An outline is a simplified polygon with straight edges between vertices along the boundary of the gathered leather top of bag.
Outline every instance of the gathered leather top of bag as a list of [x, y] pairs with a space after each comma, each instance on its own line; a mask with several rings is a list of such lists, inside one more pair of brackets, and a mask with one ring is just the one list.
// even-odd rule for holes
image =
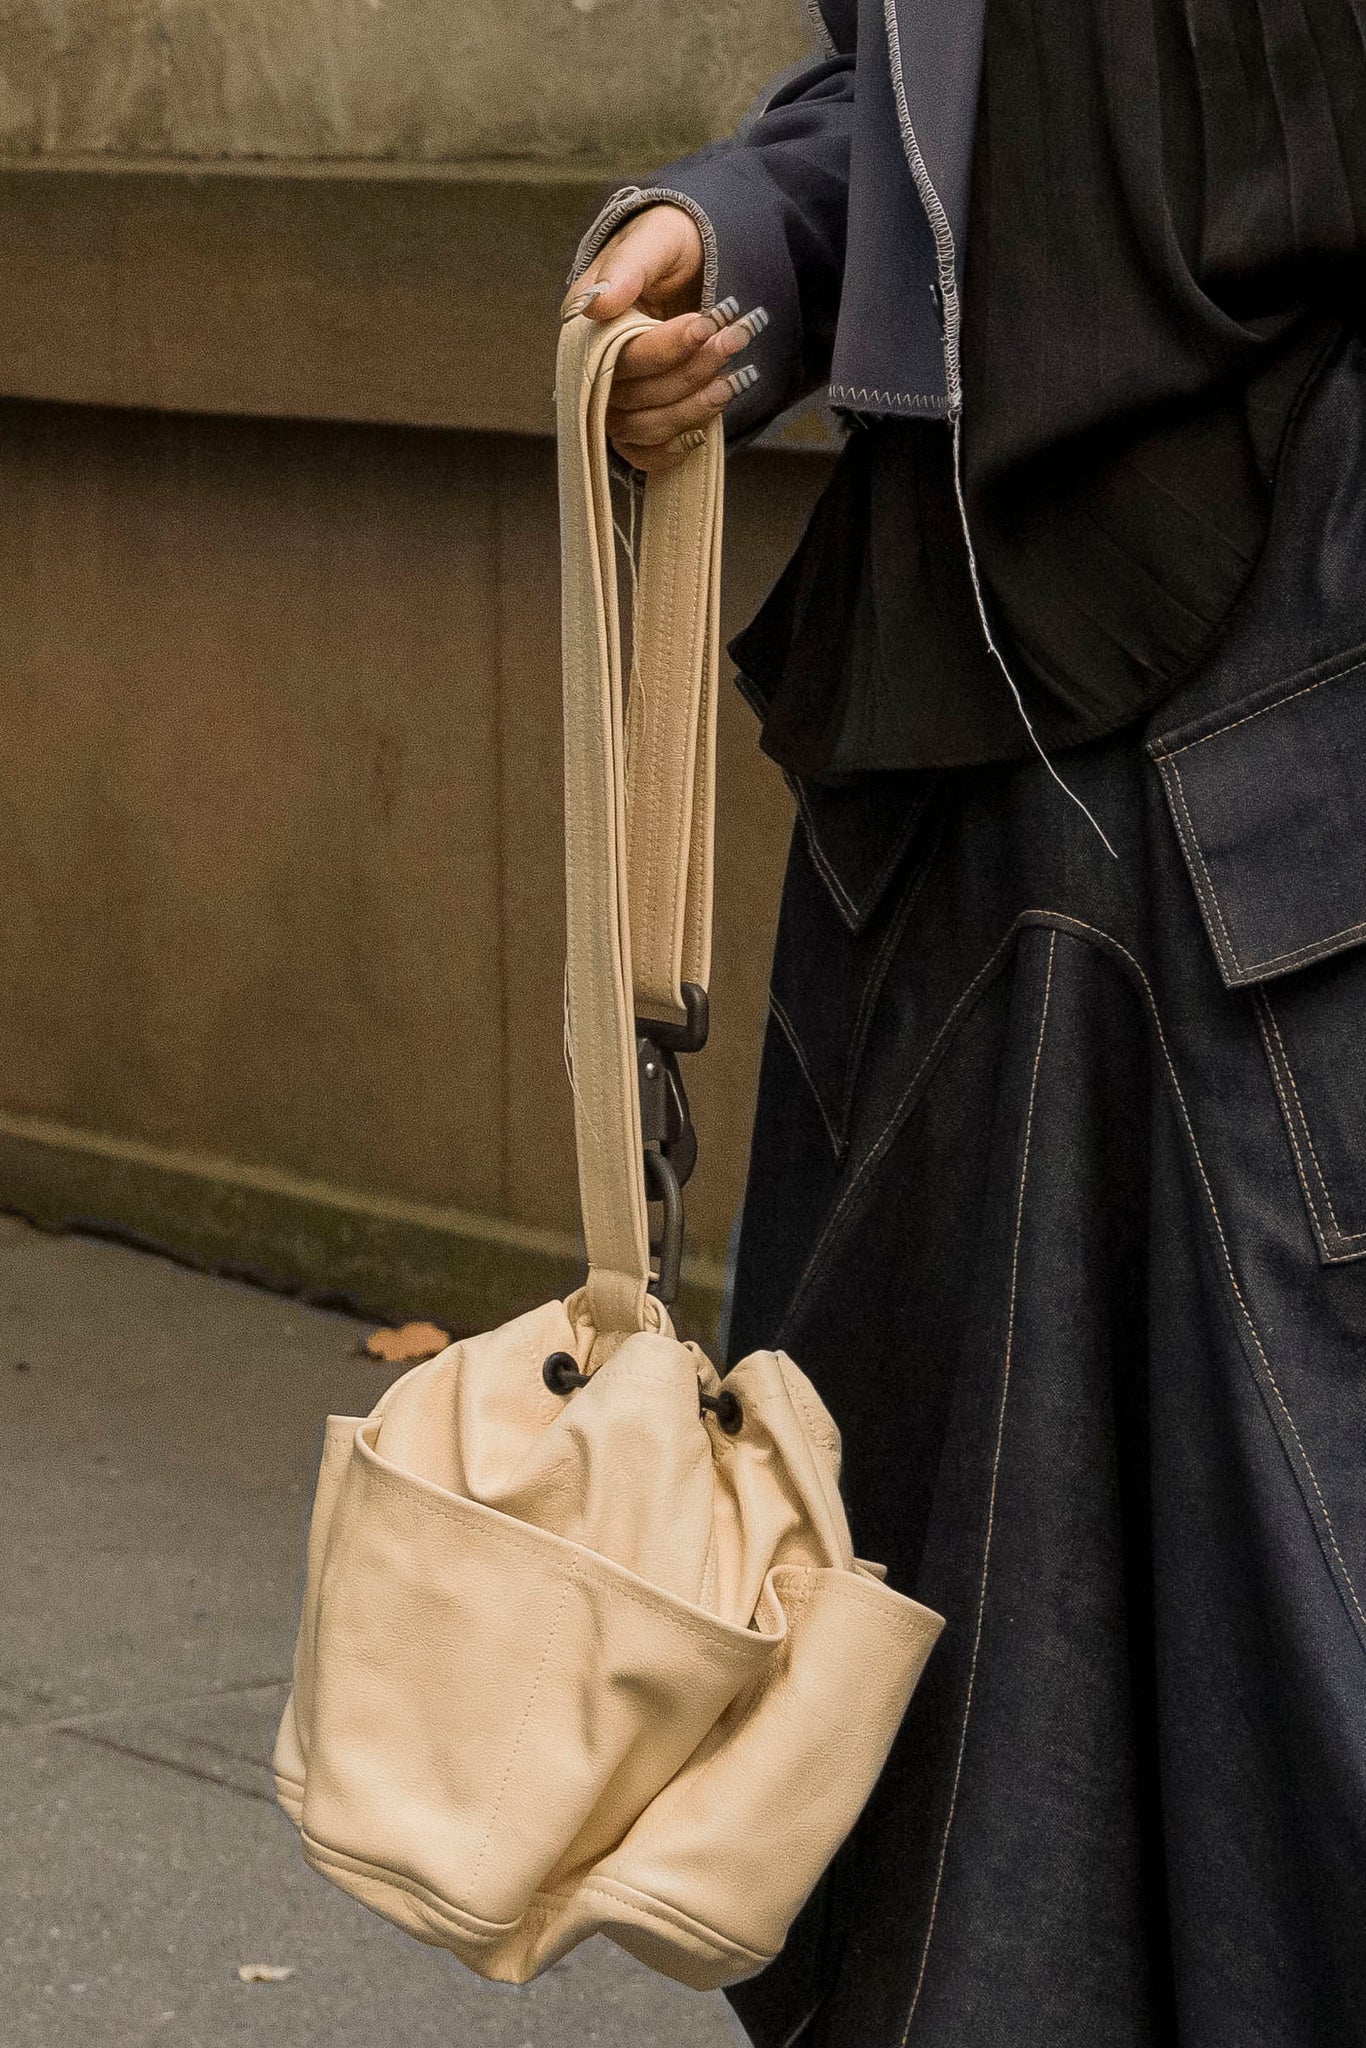
[[[721, 430], [646, 489], [627, 689], [604, 415], [620, 349], [654, 322], [635, 311], [604, 327], [578, 316], [563, 327], [557, 373], [563, 567], [568, 1008], [587, 1282], [575, 1293], [447, 1350], [394, 1382], [368, 1417], [330, 1417], [310, 1532], [293, 1683], [274, 1754], [277, 1791], [313, 1866], [377, 1911], [491, 1979], [525, 1982], [595, 1931], [681, 1982], [708, 1989], [748, 1976], [768, 1961], [870, 1793], [941, 1622], [855, 1558], [839, 1490], [839, 1434], [812, 1385], [782, 1352], [755, 1352], [721, 1379], [697, 1345], [677, 1339], [667, 1309], [681, 1247], [680, 1187], [694, 1154], [676, 1060], [704, 1038], [711, 936], [712, 836], [723, 456]], [[664, 1218], [652, 1248], [650, 1201]]]

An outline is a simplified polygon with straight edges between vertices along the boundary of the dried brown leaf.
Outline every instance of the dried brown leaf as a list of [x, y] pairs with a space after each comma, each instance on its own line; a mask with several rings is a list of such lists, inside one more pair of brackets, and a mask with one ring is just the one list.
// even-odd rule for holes
[[433, 1357], [448, 1347], [451, 1342], [450, 1334], [433, 1324], [425, 1322], [409, 1322], [397, 1328], [379, 1328], [366, 1339], [365, 1350], [370, 1357], [386, 1363], [417, 1363]]

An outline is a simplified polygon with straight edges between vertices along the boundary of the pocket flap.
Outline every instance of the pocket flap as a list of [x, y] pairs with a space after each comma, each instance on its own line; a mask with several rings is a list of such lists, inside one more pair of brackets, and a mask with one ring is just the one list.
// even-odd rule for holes
[[1280, 977], [1366, 940], [1366, 649], [1361, 649], [1150, 742], [1223, 981], [1230, 989]]

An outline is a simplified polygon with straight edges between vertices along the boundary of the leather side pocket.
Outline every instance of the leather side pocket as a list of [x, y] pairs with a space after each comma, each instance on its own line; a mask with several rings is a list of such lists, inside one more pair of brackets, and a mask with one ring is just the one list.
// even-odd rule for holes
[[1247, 988], [1255, 1010], [1315, 1240], [1325, 1264], [1366, 1257], [1366, 649], [1357, 649], [1149, 743], [1221, 977], [1228, 988]]

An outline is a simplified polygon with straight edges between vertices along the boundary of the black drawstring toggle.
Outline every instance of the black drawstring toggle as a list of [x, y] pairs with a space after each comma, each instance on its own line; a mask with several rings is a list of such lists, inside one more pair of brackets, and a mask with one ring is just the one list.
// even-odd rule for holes
[[548, 1389], [557, 1396], [565, 1397], [574, 1389], [587, 1385], [589, 1377], [580, 1371], [575, 1356], [562, 1350], [553, 1353], [545, 1360], [542, 1371], [543, 1380]]
[[723, 1388], [719, 1395], [711, 1396], [699, 1391], [699, 1414], [713, 1413], [719, 1426], [726, 1435], [736, 1435], [742, 1427], [744, 1418], [742, 1406], [738, 1397], [728, 1389]]
[[[590, 1377], [582, 1372], [574, 1355], [566, 1351], [557, 1351], [547, 1356], [542, 1369], [543, 1382], [552, 1393], [562, 1398], [587, 1385]], [[741, 1402], [733, 1392], [723, 1387], [720, 1393], [714, 1396], [704, 1393], [699, 1382], [699, 1418], [711, 1412], [724, 1434], [736, 1435], [743, 1426], [744, 1417]]]

